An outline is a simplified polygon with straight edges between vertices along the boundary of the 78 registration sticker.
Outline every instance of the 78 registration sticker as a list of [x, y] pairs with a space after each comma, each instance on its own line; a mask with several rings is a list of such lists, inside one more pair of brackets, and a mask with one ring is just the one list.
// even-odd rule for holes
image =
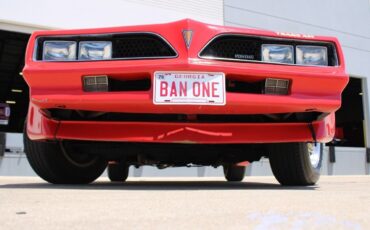
[[154, 77], [154, 87], [153, 104], [172, 104], [195, 105], [226, 105], [225, 81], [225, 77], [223, 73], [189, 72], [155, 72]]

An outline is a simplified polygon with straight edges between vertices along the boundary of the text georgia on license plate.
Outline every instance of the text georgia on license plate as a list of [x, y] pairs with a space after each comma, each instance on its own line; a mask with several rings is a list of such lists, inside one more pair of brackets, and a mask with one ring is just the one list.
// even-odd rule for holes
[[154, 91], [153, 100], [154, 104], [191, 104], [214, 105], [225, 105], [226, 102], [225, 97], [225, 82], [223, 73], [188, 73], [166, 72], [156, 72], [154, 78]]

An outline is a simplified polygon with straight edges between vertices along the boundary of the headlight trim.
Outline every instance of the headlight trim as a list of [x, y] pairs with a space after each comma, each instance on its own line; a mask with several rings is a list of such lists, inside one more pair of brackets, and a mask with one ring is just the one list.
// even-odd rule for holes
[[[75, 61], [76, 59], [76, 53], [77, 43], [76, 41], [66, 40], [47, 40], [49, 41], [44, 41], [43, 43], [42, 60], [45, 61]], [[66, 47], [70, 53], [70, 54], [67, 55], [72, 57], [62, 58], [58, 59], [56, 56], [57, 59], [47, 59], [47, 52], [46, 54], [47, 49], [48, 48], [46, 48], [48, 44], [50, 44], [54, 43], [54, 45], [59, 44], [57, 43], [61, 44], [66, 43], [64, 44], [70, 43], [70, 47], [68, 48]], [[59, 49], [61, 49], [60, 47]]]
[[[110, 41], [80, 41], [78, 45], [78, 60], [107, 60], [112, 59], [112, 51], [113, 53], [112, 46], [112, 42]], [[107, 50], [109, 50], [108, 54], [103, 54], [102, 58], [92, 58], [84, 57], [82, 58], [82, 51], [83, 46], [87, 46], [93, 44], [105, 44], [103, 43], [107, 44]], [[105, 47], [102, 49], [104, 49], [103, 52], [106, 52]], [[88, 52], [85, 54], [89, 56], [88, 51], [85, 52]], [[96, 49], [100, 48], [101, 47], [97, 47]]]
[[[328, 66], [328, 51], [327, 47], [323, 46], [313, 45], [298, 45], [295, 47], [296, 53], [296, 63], [301, 65], [310, 66]], [[323, 65], [315, 64], [305, 64], [303, 58], [304, 60], [304, 56], [302, 58], [302, 62], [298, 63], [299, 57], [298, 59], [298, 55], [300, 52], [304, 53], [303, 51], [298, 52], [298, 50], [303, 48], [308, 48], [319, 49], [323, 49], [325, 50], [325, 54], [324, 59], [325, 63]]]
[[[270, 63], [287, 64], [294, 64], [294, 56], [295, 58], [294, 51], [294, 47], [293, 45], [281, 44], [269, 44], [265, 43], [261, 45], [261, 61], [263, 62]], [[263, 59], [265, 58], [264, 49], [266, 47], [273, 47], [286, 48], [290, 48], [291, 54], [290, 52], [290, 57], [286, 57], [283, 59], [290, 59], [290, 61], [288, 62], [270, 61]], [[269, 51], [271, 52], [270, 49]]]

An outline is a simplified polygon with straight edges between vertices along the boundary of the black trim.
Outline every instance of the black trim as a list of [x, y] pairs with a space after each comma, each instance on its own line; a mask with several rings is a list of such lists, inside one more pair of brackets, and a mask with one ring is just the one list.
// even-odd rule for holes
[[96, 111], [88, 111], [61, 109], [49, 109], [47, 110], [43, 110], [46, 115], [55, 120], [72, 121], [98, 121], [105, 122], [109, 121], [124, 122], [179, 122], [183, 123], [187, 122], [192, 123], [288, 123], [301, 122], [308, 123], [323, 118], [322, 113], [317, 112], [295, 113], [265, 114], [245, 114], [247, 115], [239, 114], [232, 115], [224, 114], [197, 114], [193, 115], [183, 114], [165, 114], [143, 113], [123, 113], [111, 112], [107, 113]]
[[109, 85], [109, 92], [116, 92], [135, 91], [146, 91], [150, 90], [151, 86], [151, 81], [149, 78], [137, 79], [129, 80], [131, 79], [121, 79], [109, 77], [108, 79]]
[[329, 161], [330, 163], [334, 163], [336, 162], [335, 147], [336, 146], [329, 146]]
[[2, 132], [0, 132], [0, 157], [3, 157], [5, 155], [6, 145], [6, 134]]

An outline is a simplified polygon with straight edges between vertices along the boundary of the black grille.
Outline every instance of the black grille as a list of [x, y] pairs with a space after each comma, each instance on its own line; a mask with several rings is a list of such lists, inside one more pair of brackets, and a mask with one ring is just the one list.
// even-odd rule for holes
[[232, 79], [227, 78], [226, 81], [226, 91], [229, 92], [243, 93], [258, 94], [263, 94], [264, 92], [264, 90], [265, 80], [253, 82], [249, 82]]
[[75, 41], [78, 43], [81, 41], [112, 41], [112, 59], [145, 59], [149, 58], [153, 59], [158, 58], [173, 58], [177, 57], [176, 51], [172, 48], [170, 44], [164, 40], [161, 36], [151, 33], [122, 33], [120, 34], [109, 34], [89, 36], [80, 35], [82, 36], [45, 37], [41, 37], [37, 39], [37, 43], [38, 47], [36, 57], [37, 60], [42, 60], [43, 45], [45, 41], [52, 40], [62, 40]]
[[231, 115], [199, 114], [190, 116], [186, 114], [161, 114], [139, 113], [121, 113], [111, 112], [109, 113], [89, 111], [61, 109], [50, 109], [42, 111], [51, 118], [66, 121], [98, 121], [105, 122], [109, 121], [120, 122], [175, 122], [206, 123], [278, 123], [301, 122], [311, 122], [322, 118], [323, 114], [319, 112], [288, 113], [272, 114], [255, 114]]
[[114, 92], [133, 91], [145, 91], [149, 90], [151, 86], [151, 82], [149, 78], [138, 79], [130, 80], [117, 79], [113, 78], [109, 78], [109, 92]]
[[248, 61], [261, 62], [261, 48], [262, 44], [277, 44], [297, 46], [298, 45], [316, 45], [323, 46], [327, 47], [328, 53], [328, 66], [334, 66], [338, 65], [336, 50], [334, 44], [325, 42], [314, 42], [301, 40], [281, 39], [266, 37], [258, 37], [242, 35], [222, 35], [215, 38], [208, 44], [202, 50], [199, 55], [202, 58], [208, 58], [225, 60], [232, 61]]
[[214, 40], [201, 52], [200, 56], [205, 57], [211, 57], [233, 59], [259, 60], [261, 60], [260, 53], [261, 42], [254, 38], [241, 37], [233, 36], [224, 36], [226, 37], [221, 37]]
[[122, 35], [118, 37], [113, 40], [113, 58], [139, 58], [143, 57], [143, 58], [166, 57], [173, 57], [177, 55], [174, 51], [163, 39], [156, 35], [152, 34], [128, 34], [126, 35]]

